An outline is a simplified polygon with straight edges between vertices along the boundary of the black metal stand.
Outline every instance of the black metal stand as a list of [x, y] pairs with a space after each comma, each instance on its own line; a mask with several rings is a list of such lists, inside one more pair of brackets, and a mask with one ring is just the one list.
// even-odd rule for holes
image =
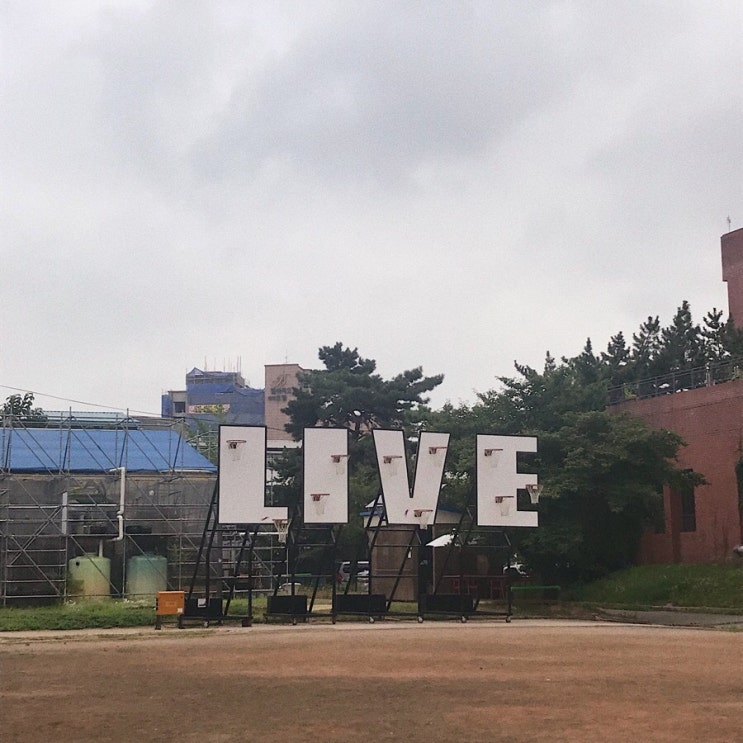
[[[192, 576], [188, 592], [186, 593], [184, 611], [178, 618], [178, 627], [182, 629], [189, 620], [195, 620], [207, 628], [212, 620], [221, 624], [223, 617], [221, 596], [211, 596], [211, 552], [218, 526], [217, 521], [217, 507], [218, 485], [215, 483], [211, 498]], [[198, 579], [199, 568], [202, 564], [205, 568], [204, 581], [204, 596], [197, 596], [195, 591]]]
[[[511, 547], [508, 535], [504, 529], [495, 527], [477, 527], [474, 506], [470, 501], [461, 513], [458, 524], [452, 529], [453, 537], [448, 545], [434, 548], [425, 548], [439, 554], [435, 560], [432, 555], [421, 563], [433, 564], [434, 583], [432, 592], [427, 592], [427, 581], [422, 581], [418, 601], [418, 621], [422, 622], [429, 615], [457, 617], [463, 622], [476, 617], [502, 617], [510, 623], [512, 615], [512, 596], [509, 577], [500, 574], [497, 567], [490, 565], [489, 551], [491, 558], [510, 555]], [[478, 556], [485, 558], [485, 572], [465, 567], [476, 562]], [[482, 601], [506, 602], [502, 608], [483, 608]], [[448, 572], [448, 567], [452, 562], [456, 562], [456, 571], [453, 575]], [[495, 564], [501, 564], [500, 558]]]
[[[336, 580], [336, 557], [339, 529], [331, 525], [304, 525], [300, 504], [288, 507], [289, 522], [285, 542], [288, 585], [280, 592], [278, 576], [272, 573], [272, 594], [267, 596], [266, 619], [288, 619], [294, 624], [308, 621], [311, 617], [330, 618], [334, 624], [340, 615], [366, 617], [371, 622], [390, 616], [415, 616], [421, 623], [428, 615], [457, 617], [464, 622], [475, 617], [502, 617], [510, 623], [513, 610], [512, 579], [502, 573], [503, 558], [508, 565], [512, 545], [504, 528], [477, 527], [472, 502], [463, 509], [457, 523], [451, 525], [453, 537], [445, 547], [430, 547], [434, 532], [432, 527], [396, 526], [387, 523], [382, 494], [378, 494], [365, 527], [367, 537], [363, 548], [369, 552], [368, 585], [363, 593], [350, 593], [359, 561], [354, 561], [350, 578], [340, 593]], [[217, 523], [218, 489], [214, 487], [183, 612], [179, 619], [179, 627], [192, 620], [205, 625], [237, 619], [249, 628], [254, 620], [256, 545], [264, 537], [275, 538], [276, 532], [266, 532], [261, 524], [224, 526]], [[211, 564], [215, 543], [222, 551], [224, 535], [228, 532], [240, 538], [230, 575], [224, 576], [219, 560], [219, 579], [215, 580]], [[238, 587], [247, 591], [247, 614], [232, 617], [229, 612]], [[319, 588], [329, 583], [331, 590], [330, 613], [315, 612]], [[388, 555], [398, 553], [401, 557], [382, 566], [374, 551], [384, 533], [392, 536], [380, 551]], [[312, 553], [314, 573], [298, 571], [303, 555]], [[203, 594], [197, 596], [198, 575], [203, 568]], [[303, 581], [301, 594], [297, 592], [298, 579]], [[405, 607], [396, 611], [392, 610], [396, 603]], [[303, 589], [312, 586], [309, 596]], [[242, 572], [247, 563], [247, 576]]]

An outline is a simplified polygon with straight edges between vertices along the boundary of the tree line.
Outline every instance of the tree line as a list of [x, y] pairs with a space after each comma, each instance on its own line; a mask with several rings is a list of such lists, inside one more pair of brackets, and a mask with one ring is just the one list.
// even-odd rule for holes
[[[595, 353], [590, 338], [579, 355], [556, 360], [548, 351], [541, 371], [514, 361], [514, 375], [497, 377], [498, 387], [477, 394], [475, 404], [445, 404], [440, 410], [431, 410], [427, 395], [443, 382], [443, 374], [425, 376], [420, 366], [385, 379], [377, 372], [376, 362], [340, 342], [318, 349], [323, 368], [300, 373], [294, 396], [285, 409], [290, 419], [287, 429], [297, 441], [308, 426], [345, 426], [350, 432], [351, 515], [358, 515], [377, 495], [380, 488], [371, 431], [375, 428], [402, 428], [411, 442], [424, 429], [451, 433], [441, 503], [460, 509], [473, 500], [475, 484], [475, 436], [479, 433], [537, 436], [539, 453], [525, 457], [520, 470], [537, 472], [545, 490], [540, 505], [540, 529], [511, 531], [510, 537], [519, 552], [545, 580], [563, 583], [592, 580], [635, 562], [642, 533], [662, 519], [662, 487], [687, 488], [703, 483], [703, 474], [677, 468], [677, 455], [684, 442], [674, 432], [654, 430], [638, 419], [606, 409], [609, 388], [743, 357], [743, 334], [715, 308], [698, 324], [693, 321], [688, 301], [682, 302], [669, 326], [661, 327], [658, 317], [647, 317], [628, 344], [622, 331], [611, 337], [604, 352]], [[276, 463], [279, 479], [274, 491], [287, 505], [301, 496], [301, 453], [291, 449]], [[45, 413], [33, 405], [33, 393], [9, 396], [1, 412], [31, 425], [44, 425]], [[340, 556], [350, 558], [365, 540], [360, 517], [340, 535]]]
[[609, 386], [617, 386], [694, 369], [700, 369], [732, 359], [743, 358], [743, 332], [736, 327], [731, 317], [723, 321], [723, 311], [714, 308], [704, 316], [701, 324], [694, 322], [688, 300], [684, 300], [677, 310], [670, 324], [662, 328], [658, 316], [649, 316], [632, 335], [631, 342], [627, 341], [622, 330], [611, 337], [605, 350], [595, 355], [590, 337], [580, 355], [570, 359], [563, 359], [564, 363], [572, 365], [581, 378], [590, 381], [597, 379], [605, 380]]
[[[498, 377], [498, 387], [478, 394], [474, 404], [447, 404], [433, 411], [426, 396], [443, 382], [443, 375], [425, 376], [420, 366], [385, 380], [376, 372], [376, 362], [340, 342], [318, 350], [324, 368], [300, 373], [295, 398], [284, 408], [290, 419], [287, 429], [298, 440], [306, 426], [344, 426], [351, 432], [351, 512], [357, 514], [378, 495], [379, 485], [371, 431], [375, 427], [404, 429], [412, 442], [422, 429], [451, 432], [441, 503], [460, 509], [475, 499], [475, 435], [481, 433], [537, 436], [539, 452], [525, 457], [520, 471], [537, 473], [545, 489], [540, 504], [540, 529], [510, 531], [509, 537], [524, 559], [547, 581], [567, 583], [593, 580], [635, 562], [643, 532], [663, 520], [663, 487], [679, 490], [704, 483], [703, 474], [678, 467], [677, 455], [684, 442], [675, 432], [651, 429], [643, 420], [607, 409], [607, 390], [612, 386], [743, 356], [743, 335], [715, 309], [706, 315], [701, 325], [694, 324], [688, 302], [683, 302], [670, 325], [663, 328], [656, 317], [648, 317], [628, 345], [621, 332], [609, 339], [605, 352], [594, 354], [590, 338], [580, 354], [557, 361], [548, 351], [542, 371], [515, 362], [515, 375]], [[295, 450], [279, 466], [286, 499], [299, 498], [301, 471]], [[363, 540], [360, 518], [341, 540], [341, 550], [351, 550]]]

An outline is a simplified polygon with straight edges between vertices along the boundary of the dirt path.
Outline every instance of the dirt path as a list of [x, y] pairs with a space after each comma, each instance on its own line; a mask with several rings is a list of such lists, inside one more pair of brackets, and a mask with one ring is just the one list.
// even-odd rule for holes
[[743, 633], [580, 622], [451, 622], [270, 626], [156, 631], [12, 634], [0, 636], [0, 738], [4, 742], [170, 741], [212, 743], [235, 741], [418, 741], [659, 741], [740, 740], [743, 728]]

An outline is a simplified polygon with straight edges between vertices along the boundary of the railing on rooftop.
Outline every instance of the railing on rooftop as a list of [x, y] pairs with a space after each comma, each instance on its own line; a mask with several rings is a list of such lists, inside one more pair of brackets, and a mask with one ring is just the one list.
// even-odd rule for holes
[[63, 411], [43, 410], [47, 423], [54, 426], [61, 424], [68, 425], [72, 423], [77, 423], [87, 425], [118, 426], [127, 425], [137, 428], [138, 420], [129, 415], [124, 413], [113, 411], [109, 412], [93, 411]]
[[677, 370], [664, 375], [625, 383], [608, 389], [608, 405], [614, 405], [636, 399], [644, 399], [696, 389], [703, 387], [708, 387], [738, 379], [743, 379], [743, 359], [738, 358], [715, 362], [710, 362], [704, 366], [681, 370]]

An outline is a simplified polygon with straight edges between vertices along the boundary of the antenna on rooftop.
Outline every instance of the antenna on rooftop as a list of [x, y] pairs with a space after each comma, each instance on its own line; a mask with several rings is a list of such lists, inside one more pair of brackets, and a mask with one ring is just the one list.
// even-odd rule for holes
[[729, 215], [728, 215], [727, 219], [728, 227], [728, 232], [732, 231], [731, 230], [731, 219]]

